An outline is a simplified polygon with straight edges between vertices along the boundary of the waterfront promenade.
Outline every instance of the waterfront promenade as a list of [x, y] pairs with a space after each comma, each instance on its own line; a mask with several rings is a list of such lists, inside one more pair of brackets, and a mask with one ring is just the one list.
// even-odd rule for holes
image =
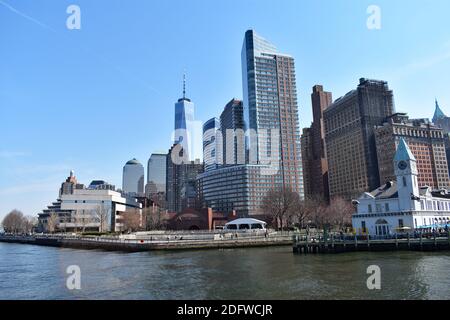
[[16, 235], [4, 235], [0, 236], [0, 242], [14, 243], [58, 247], [85, 249], [96, 249], [112, 251], [121, 251], [132, 252], [162, 250], [179, 250], [212, 249], [254, 247], [275, 246], [280, 246], [287, 245], [292, 246], [293, 242], [293, 234], [288, 232], [237, 232], [233, 233], [225, 232], [154, 232], [156, 233], [126, 235], [120, 236], [104, 236], [100, 237], [90, 236], [64, 235], [30, 235], [26, 236]]
[[323, 235], [317, 236], [294, 236], [293, 247], [294, 253], [312, 254], [338, 253], [364, 251], [395, 251], [399, 250], [422, 251], [433, 251], [450, 250], [450, 233], [435, 233], [426, 235], [418, 234], [414, 235], [394, 235], [385, 237], [373, 236], [349, 236], [331, 235], [324, 237]]

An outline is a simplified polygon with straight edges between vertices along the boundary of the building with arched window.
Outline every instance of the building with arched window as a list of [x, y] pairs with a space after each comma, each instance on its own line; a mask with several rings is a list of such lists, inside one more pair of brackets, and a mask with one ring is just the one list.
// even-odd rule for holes
[[391, 181], [376, 189], [371, 192], [365, 192], [359, 199], [354, 201], [357, 205], [357, 211], [352, 218], [353, 228], [360, 234], [366, 234], [384, 236], [399, 233], [422, 231], [430, 231], [442, 229], [448, 230], [450, 226], [450, 193], [445, 189], [435, 190], [427, 186], [420, 187], [418, 181], [418, 171], [415, 157], [408, 146], [404, 139], [401, 138], [394, 159], [395, 174], [398, 181]]

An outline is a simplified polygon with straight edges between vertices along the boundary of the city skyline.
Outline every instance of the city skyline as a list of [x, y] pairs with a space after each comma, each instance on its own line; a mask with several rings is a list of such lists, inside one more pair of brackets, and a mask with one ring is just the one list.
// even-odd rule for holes
[[[96, 179], [104, 179], [120, 186], [122, 165], [129, 159], [136, 158], [145, 162], [152, 152], [169, 149], [173, 115], [173, 102], [181, 93], [181, 75], [186, 67], [190, 80], [188, 96], [196, 102], [197, 118], [204, 121], [219, 114], [231, 96], [242, 100], [240, 57], [242, 37], [252, 19], [226, 30], [217, 23], [220, 33], [208, 47], [211, 51], [201, 58], [196, 57], [207, 47], [199, 46], [195, 36], [173, 27], [168, 34], [193, 46], [176, 64], [162, 63], [170, 71], [155, 78], [146, 76], [155, 68], [155, 59], [172, 50], [172, 46], [164, 44], [155, 54], [150, 52], [157, 40], [148, 45], [138, 39], [146, 33], [155, 34], [149, 27], [140, 29], [142, 22], [127, 27], [111, 25], [108, 34], [118, 34], [121, 43], [133, 44], [131, 51], [123, 50], [112, 55], [111, 38], [94, 44], [95, 37], [102, 36], [103, 31], [99, 23], [105, 22], [101, 4], [90, 4], [85, 1], [78, 1], [82, 11], [82, 29], [76, 34], [64, 29], [66, 3], [54, 5], [44, 1], [43, 8], [36, 4], [25, 6], [16, 1], [6, 1], [15, 9], [52, 28], [45, 28], [0, 4], [1, 23], [11, 24], [11, 29], [19, 28], [15, 41], [7, 31], [2, 31], [2, 38], [10, 41], [11, 51], [0, 52], [1, 63], [0, 88], [1, 117], [9, 119], [2, 127], [3, 144], [0, 148], [0, 197], [5, 200], [0, 206], [0, 218], [16, 207], [33, 216], [55, 198], [58, 187], [71, 169], [75, 170], [80, 180], [86, 182]], [[270, 23], [258, 23], [253, 26], [255, 30], [295, 57], [298, 87], [300, 128], [310, 126], [311, 119], [310, 87], [321, 83], [338, 98], [350, 90], [361, 76], [388, 81], [394, 93], [397, 112], [407, 112], [413, 118], [432, 117], [435, 96], [445, 113], [449, 114], [450, 100], [448, 91], [449, 79], [450, 42], [438, 27], [439, 16], [448, 9], [448, 2], [436, 2], [434, 23], [427, 18], [427, 40], [422, 29], [419, 34], [428, 45], [421, 44], [415, 52], [412, 45], [379, 59], [378, 55], [395, 51], [400, 44], [386, 52], [396, 35], [406, 34], [399, 43], [405, 45], [416, 30], [410, 17], [415, 10], [420, 16], [420, 7], [417, 2], [408, 5], [409, 10], [401, 11], [401, 5], [380, 1], [383, 25], [382, 30], [369, 30], [365, 27], [367, 2], [358, 5], [328, 4], [326, 12], [315, 11], [317, 4], [284, 3], [302, 16], [312, 12], [329, 18], [329, 27], [339, 17], [331, 15], [332, 11], [340, 13], [350, 10], [351, 21], [338, 28], [335, 39], [330, 44], [330, 50], [350, 29], [358, 36], [367, 37], [342, 52], [334, 52], [333, 61], [313, 71], [308, 64], [326, 44], [318, 40], [317, 47], [309, 46], [315, 24], [311, 19], [306, 19], [308, 29], [297, 35], [291, 30], [283, 34], [284, 28], [290, 24], [295, 31], [304, 24], [294, 22], [294, 14], [290, 13], [286, 25], [277, 26]], [[373, 52], [367, 52], [365, 59], [347, 59], [344, 53], [356, 48], [363, 50], [370, 42], [383, 44], [383, 48], [373, 48]], [[192, 12], [203, 6], [231, 10], [232, 4], [195, 2], [191, 7], [180, 4], [180, 11]], [[115, 148], [115, 144], [131, 134], [140, 137], [120, 148]], [[238, 5], [243, 14], [251, 14], [249, 1]], [[121, 126], [120, 120], [124, 113], [133, 118], [133, 123]], [[116, 3], [109, 18], [118, 16], [124, 5]], [[138, 63], [128, 63], [138, 49]], [[94, 79], [83, 84], [85, 75], [92, 75]], [[100, 21], [93, 25], [92, 16], [100, 15]], [[131, 11], [141, 10], [140, 5], [126, 8]], [[321, 57], [326, 62], [331, 56], [323, 53]], [[213, 63], [216, 56], [221, 58], [220, 64]], [[163, 5], [155, 7], [160, 10], [169, 10]], [[203, 24], [192, 22], [193, 26], [200, 28]], [[326, 34], [314, 30], [314, 36]], [[207, 13], [204, 7], [197, 16]], [[29, 44], [23, 44], [21, 40], [31, 40]], [[104, 133], [92, 139], [96, 132]], [[38, 84], [43, 76], [45, 84]], [[226, 50], [226, 56], [217, 52]], [[169, 35], [161, 31], [161, 37]], [[218, 81], [208, 81], [211, 77]], [[216, 70], [209, 70], [214, 65]]]

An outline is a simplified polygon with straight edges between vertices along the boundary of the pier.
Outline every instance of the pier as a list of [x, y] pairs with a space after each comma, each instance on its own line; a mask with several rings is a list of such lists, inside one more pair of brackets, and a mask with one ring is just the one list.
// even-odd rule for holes
[[394, 251], [398, 250], [421, 251], [433, 251], [450, 250], [450, 237], [448, 232], [444, 234], [422, 235], [404, 235], [400, 236], [396, 235], [387, 237], [369, 236], [340, 236], [332, 235], [324, 237], [322, 236], [317, 237], [301, 236], [294, 236], [293, 247], [293, 252], [300, 254], [317, 254], [338, 253], [368, 251]]
[[100, 237], [95, 237], [48, 235], [33, 235], [29, 236], [9, 235], [4, 235], [0, 236], [0, 242], [14, 243], [65, 248], [84, 249], [131, 252], [166, 250], [189, 250], [212, 249], [240, 248], [253, 247], [278, 246], [292, 246], [293, 242], [293, 235], [290, 233], [279, 233], [275, 232], [270, 234], [234, 233], [161, 233], [150, 236]]

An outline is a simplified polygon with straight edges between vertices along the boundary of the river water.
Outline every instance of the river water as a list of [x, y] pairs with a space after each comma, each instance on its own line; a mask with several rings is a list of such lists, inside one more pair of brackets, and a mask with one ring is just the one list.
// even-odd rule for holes
[[[353, 253], [334, 255], [294, 255], [290, 247], [255, 248], [196, 251], [127, 253], [79, 250], [16, 244], [0, 243], [0, 299], [450, 299], [450, 253], [387, 252], [377, 253]], [[79, 265], [81, 273], [81, 290], [68, 290], [66, 284], [67, 266]], [[380, 266], [381, 273], [381, 290], [368, 290], [367, 285], [367, 268], [372, 265]]]

